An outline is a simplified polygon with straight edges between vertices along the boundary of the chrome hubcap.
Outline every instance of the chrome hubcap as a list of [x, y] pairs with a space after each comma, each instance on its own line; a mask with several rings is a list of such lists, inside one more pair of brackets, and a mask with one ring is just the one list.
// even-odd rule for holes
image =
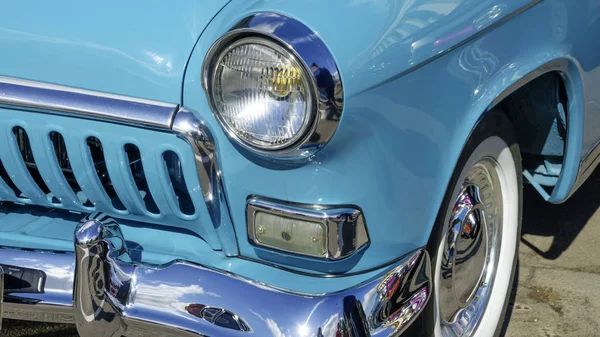
[[502, 201], [501, 188], [498, 175], [498, 165], [493, 159], [483, 159], [470, 169], [452, 208], [446, 235], [443, 242], [444, 247], [442, 252], [439, 284], [439, 307], [443, 336], [471, 336], [478, 326], [487, 305], [497, 267], [501, 236], [502, 212]]

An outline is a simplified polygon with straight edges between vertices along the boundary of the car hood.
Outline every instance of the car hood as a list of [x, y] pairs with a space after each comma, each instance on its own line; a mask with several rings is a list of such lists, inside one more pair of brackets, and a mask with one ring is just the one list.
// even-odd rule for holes
[[230, 0], [181, 0], [175, 1], [109, 0], [101, 2], [65, 2], [37, 1], [34, 6], [30, 2], [16, 1], [7, 2], [0, 13], [0, 42], [2, 49], [0, 56], [0, 75], [58, 84], [92, 90], [177, 103], [181, 101], [182, 80], [189, 56], [197, 40], [208, 23]]

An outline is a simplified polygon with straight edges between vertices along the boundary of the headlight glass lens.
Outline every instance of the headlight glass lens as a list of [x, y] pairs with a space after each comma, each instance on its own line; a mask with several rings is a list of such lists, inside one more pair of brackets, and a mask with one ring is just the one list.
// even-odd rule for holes
[[235, 42], [224, 50], [218, 59], [212, 78], [212, 96], [217, 114], [227, 130], [241, 140], [255, 147], [266, 150], [282, 149], [291, 145], [304, 136], [311, 121], [311, 96], [307, 76], [301, 65], [295, 57], [280, 46], [265, 39], [255, 38], [244, 38]]

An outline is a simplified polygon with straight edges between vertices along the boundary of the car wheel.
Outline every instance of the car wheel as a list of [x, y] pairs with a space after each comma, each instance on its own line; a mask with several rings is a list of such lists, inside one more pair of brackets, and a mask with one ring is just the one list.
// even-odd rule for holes
[[446, 337], [497, 336], [501, 330], [506, 312], [515, 273], [521, 225], [522, 185], [520, 152], [514, 130], [508, 118], [500, 111], [490, 111], [480, 122], [470, 137], [459, 160], [449, 186], [429, 244], [429, 251], [433, 253], [434, 291], [433, 303], [434, 337]]

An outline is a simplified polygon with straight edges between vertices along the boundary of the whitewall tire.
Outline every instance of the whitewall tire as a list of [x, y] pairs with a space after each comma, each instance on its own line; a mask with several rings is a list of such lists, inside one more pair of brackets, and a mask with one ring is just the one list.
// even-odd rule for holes
[[497, 336], [502, 326], [512, 288], [518, 254], [522, 201], [522, 185], [520, 155], [514, 131], [506, 116], [501, 111], [491, 111], [478, 125], [466, 144], [451, 181], [430, 242], [429, 248], [434, 258], [432, 263], [434, 286], [433, 307], [434, 337], [486, 337]]

